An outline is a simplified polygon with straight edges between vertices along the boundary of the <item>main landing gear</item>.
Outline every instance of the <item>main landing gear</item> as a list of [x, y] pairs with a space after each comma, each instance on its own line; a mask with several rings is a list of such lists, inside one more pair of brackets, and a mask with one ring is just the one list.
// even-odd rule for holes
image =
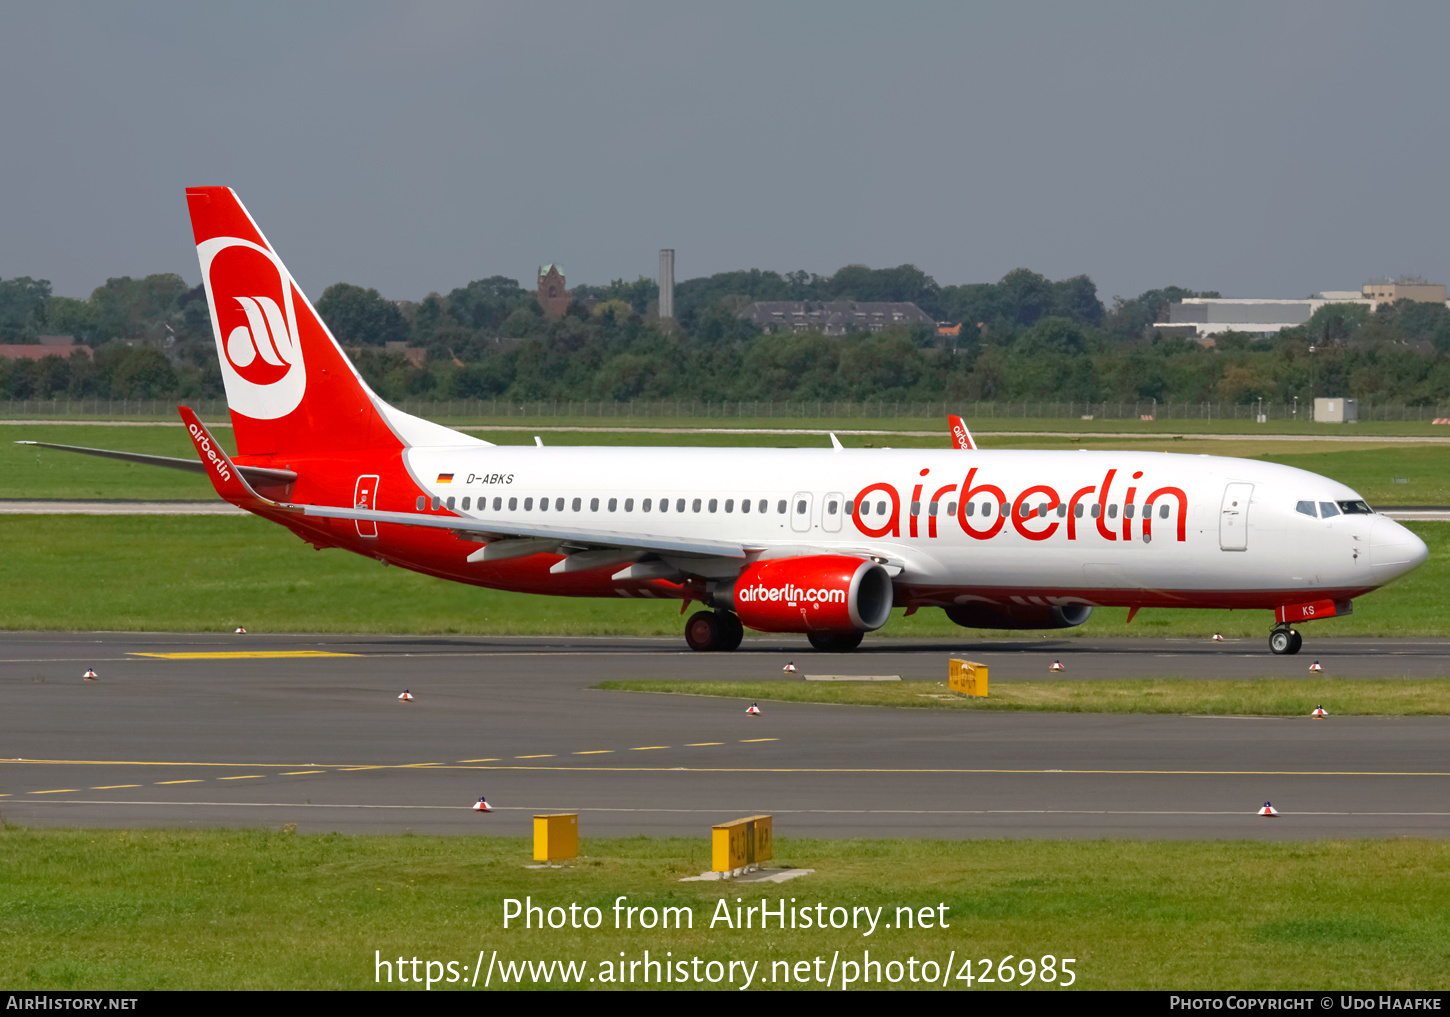
[[1287, 627], [1276, 627], [1271, 633], [1269, 640], [1270, 650], [1276, 655], [1292, 655], [1298, 653], [1302, 646], [1302, 637], [1297, 631]]
[[685, 638], [691, 649], [698, 651], [727, 651], [737, 649], [743, 638], [743, 625], [733, 613], [726, 611], [698, 611], [689, 618], [685, 627]]
[[862, 641], [865, 634], [859, 631], [847, 632], [812, 632], [808, 634], [809, 641], [815, 649], [828, 652], [845, 652], [855, 649]]

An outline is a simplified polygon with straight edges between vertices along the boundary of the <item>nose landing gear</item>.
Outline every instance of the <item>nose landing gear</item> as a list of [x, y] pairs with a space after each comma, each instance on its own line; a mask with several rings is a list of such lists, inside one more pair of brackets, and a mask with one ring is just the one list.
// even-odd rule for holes
[[1302, 646], [1302, 637], [1297, 631], [1287, 627], [1276, 627], [1271, 633], [1269, 640], [1270, 650], [1276, 655], [1292, 655], [1298, 653]]

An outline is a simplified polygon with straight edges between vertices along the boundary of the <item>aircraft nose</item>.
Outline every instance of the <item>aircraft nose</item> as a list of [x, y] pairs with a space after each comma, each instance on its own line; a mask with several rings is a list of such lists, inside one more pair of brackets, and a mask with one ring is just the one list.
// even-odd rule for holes
[[1428, 547], [1418, 536], [1394, 520], [1379, 515], [1375, 520], [1371, 529], [1369, 558], [1374, 579], [1379, 584], [1386, 583], [1410, 571], [1428, 559]]

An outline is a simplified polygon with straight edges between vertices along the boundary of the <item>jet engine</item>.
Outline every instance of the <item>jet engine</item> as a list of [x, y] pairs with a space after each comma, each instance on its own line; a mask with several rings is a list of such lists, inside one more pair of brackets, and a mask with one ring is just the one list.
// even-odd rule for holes
[[758, 561], [746, 567], [731, 586], [714, 591], [716, 605], [732, 607], [742, 624], [761, 631], [807, 633], [859, 633], [880, 628], [889, 618], [895, 594], [888, 574], [880, 564], [859, 558], [841, 555], [822, 555]]
[[1034, 605], [966, 603], [944, 608], [948, 618], [960, 626], [973, 628], [1018, 630], [1053, 629], [1075, 627], [1084, 623], [1093, 612], [1090, 605], [1072, 604], [1058, 606]]

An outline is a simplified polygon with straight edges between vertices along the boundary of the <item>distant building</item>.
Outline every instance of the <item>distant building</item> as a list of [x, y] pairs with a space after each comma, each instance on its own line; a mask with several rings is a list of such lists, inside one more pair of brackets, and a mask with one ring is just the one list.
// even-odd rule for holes
[[1153, 324], [1155, 333], [1188, 336], [1211, 345], [1213, 336], [1230, 331], [1268, 337], [1283, 329], [1305, 324], [1320, 307], [1330, 304], [1364, 305], [1371, 314], [1380, 303], [1401, 300], [1447, 303], [1447, 286], [1427, 283], [1422, 279], [1404, 278], [1396, 281], [1384, 280], [1368, 283], [1359, 291], [1323, 291], [1316, 297], [1304, 299], [1216, 298], [1189, 298], [1168, 305], [1168, 321]]
[[1408, 300], [1417, 302], [1436, 303], [1445, 303], [1447, 299], [1447, 289], [1445, 285], [1428, 283], [1423, 279], [1403, 277], [1394, 281], [1386, 280], [1377, 280], [1366, 284], [1362, 290], [1362, 297], [1376, 301]]
[[569, 298], [565, 278], [556, 265], [550, 264], [538, 269], [537, 300], [546, 317], [553, 319], [562, 318], [568, 310]]
[[410, 346], [406, 341], [386, 341], [385, 346], [385, 352], [401, 354], [407, 362], [416, 367], [421, 367], [425, 364], [428, 352], [426, 348]]
[[925, 324], [936, 328], [937, 322], [912, 303], [835, 301], [822, 302], [760, 301], [749, 305], [739, 315], [766, 331], [818, 331], [828, 335], [844, 335], [850, 332], [878, 332], [887, 327], [917, 324]]
[[68, 335], [60, 336], [38, 336], [39, 342], [32, 344], [16, 344], [0, 343], [0, 358], [38, 360], [48, 356], [68, 357], [78, 351], [88, 359], [92, 358], [92, 350], [89, 345], [75, 344], [74, 337]]

